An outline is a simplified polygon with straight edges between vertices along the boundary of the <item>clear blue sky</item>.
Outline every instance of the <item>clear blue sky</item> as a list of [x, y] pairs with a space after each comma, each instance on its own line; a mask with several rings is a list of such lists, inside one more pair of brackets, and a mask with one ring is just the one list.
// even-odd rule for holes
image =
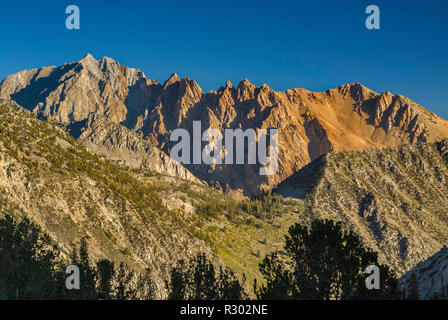
[[[442, 0], [383, 0], [243, 1], [194, 1], [147, 1], [139, 0], [117, 1], [92, 0], [88, 1], [59, 1], [0, 0], [0, 79], [22, 69], [61, 64], [81, 59], [88, 51], [96, 57], [110, 56], [124, 65], [141, 69], [151, 78], [163, 82], [172, 72], [195, 79], [204, 90], [218, 89], [228, 79], [236, 84], [245, 77], [258, 86], [265, 83], [277, 90], [300, 87], [315, 91], [321, 91], [351, 82], [360, 82], [374, 90], [381, 92], [387, 90], [405, 95], [442, 116], [448, 118], [448, 1]], [[65, 7], [70, 4], [79, 5], [81, 12], [81, 28], [78, 32], [65, 29]], [[365, 8], [371, 4], [378, 5], [381, 11], [381, 30], [368, 31], [365, 27]]]

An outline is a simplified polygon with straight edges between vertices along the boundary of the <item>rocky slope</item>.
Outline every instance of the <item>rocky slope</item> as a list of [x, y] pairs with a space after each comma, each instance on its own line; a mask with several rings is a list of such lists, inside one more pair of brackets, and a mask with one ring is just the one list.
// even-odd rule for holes
[[448, 299], [448, 249], [445, 245], [440, 251], [430, 257], [426, 260], [419, 263], [405, 274], [399, 279], [399, 287], [402, 292], [403, 290], [403, 297], [408, 297], [410, 290], [411, 274], [415, 274], [417, 281], [419, 290], [420, 298], [424, 300], [431, 299]]
[[[81, 237], [87, 237], [93, 259], [106, 258], [116, 262], [124, 261], [132, 268], [139, 270], [150, 268], [157, 287], [157, 298], [166, 298], [165, 281], [170, 278], [167, 273], [172, 265], [180, 258], [188, 258], [200, 252], [207, 253], [216, 263], [231, 266], [241, 277], [244, 272], [251, 280], [259, 275], [257, 267], [263, 256], [254, 254], [257, 250], [266, 253], [281, 248], [283, 239], [277, 235], [286, 233], [287, 227], [297, 219], [294, 208], [285, 203], [270, 217], [255, 216], [243, 211], [231, 217], [223, 210], [212, 215], [209, 211], [197, 211], [201, 207], [234, 201], [221, 193], [193, 180], [187, 180], [149, 170], [156, 165], [167, 165], [149, 161], [147, 166], [140, 163], [148, 160], [143, 155], [135, 161], [136, 167], [123, 166], [91, 151], [81, 144], [51, 121], [38, 120], [33, 114], [10, 101], [2, 100], [0, 104], [0, 215], [7, 213], [19, 217], [27, 217], [41, 226], [61, 248], [65, 256], [69, 255], [74, 247], [78, 247]], [[92, 139], [117, 139], [117, 146], [127, 142], [132, 150], [145, 150], [146, 154], [157, 151], [150, 146], [129, 140], [117, 136], [107, 137], [97, 136], [88, 138], [88, 133], [85, 141]]]
[[196, 176], [226, 190], [241, 189], [247, 194], [256, 194], [282, 181], [311, 161], [329, 151], [362, 150], [373, 147], [388, 147], [417, 142], [432, 142], [448, 136], [448, 123], [405, 97], [387, 92], [378, 94], [357, 83], [345, 85], [323, 92], [312, 92], [302, 89], [293, 89], [278, 93], [266, 85], [257, 87], [245, 79], [235, 87], [229, 82], [218, 90], [204, 93], [194, 80], [187, 78], [180, 79], [175, 73], [163, 84], [148, 78], [139, 70], [125, 67], [110, 58], [94, 59], [90, 54], [81, 60], [58, 67], [49, 67], [23, 71], [8, 77], [0, 84], [0, 98], [9, 99], [45, 118], [52, 119], [62, 124], [77, 138], [84, 131], [89, 131], [83, 137], [103, 135], [104, 126], [100, 126], [100, 134], [95, 133], [93, 124], [104, 121], [125, 126], [169, 154], [173, 144], [169, 138], [173, 129], [184, 128], [191, 132], [193, 120], [201, 120], [203, 131], [210, 126], [221, 131], [225, 128], [279, 128], [279, 169], [276, 175], [262, 176], [258, 174], [259, 165], [196, 165], [188, 167]]
[[276, 190], [278, 194], [301, 199], [305, 202], [312, 216], [343, 221], [346, 226], [360, 235], [367, 246], [377, 251], [382, 262], [391, 265], [398, 274], [402, 274], [435, 253], [448, 242], [448, 151], [448, 139], [437, 143], [420, 143], [382, 149], [374, 148], [361, 152], [331, 152], [317, 159], [280, 184]]
[[[65, 254], [69, 254], [74, 246], [78, 246], [81, 237], [86, 236], [91, 245], [92, 254], [95, 258], [106, 257], [115, 261], [124, 261], [134, 268], [140, 269], [148, 267], [152, 269], [156, 280], [158, 297], [163, 297], [167, 267], [179, 258], [190, 256], [199, 252], [206, 252], [212, 254], [210, 247], [187, 230], [184, 224], [177, 221], [176, 211], [168, 209], [161, 197], [163, 188], [156, 183], [145, 182], [140, 176], [121, 169], [112, 163], [93, 154], [56, 126], [36, 119], [26, 111], [0, 105], [0, 213], [9, 213], [18, 216], [25, 216], [41, 225], [44, 229], [62, 249]], [[170, 192], [175, 191], [174, 182]]]
[[202, 184], [198, 179], [183, 166], [176, 162], [172, 161], [170, 157], [149, 142], [123, 126], [115, 123], [102, 120], [104, 121], [96, 121], [92, 124], [89, 124], [78, 139], [84, 145], [97, 154], [119, 163], [131, 169], [147, 170], [189, 181]]

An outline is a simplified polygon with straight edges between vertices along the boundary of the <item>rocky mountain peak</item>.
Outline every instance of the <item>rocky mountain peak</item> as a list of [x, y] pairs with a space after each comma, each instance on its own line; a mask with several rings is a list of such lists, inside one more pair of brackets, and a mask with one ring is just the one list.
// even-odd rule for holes
[[92, 69], [93, 68], [98, 69], [98, 60], [97, 60], [89, 53], [88, 52], [82, 59], [78, 61], [79, 64], [88, 69]]
[[89, 62], [96, 61], [97, 61], [92, 54], [88, 53], [79, 61], [82, 62], [86, 62], [91, 61]]
[[180, 80], [179, 76], [175, 73], [174, 73], [167, 79], [169, 80], [166, 80], [164, 84], [164, 88], [166, 88], [171, 85], [175, 83], [180, 82]]
[[377, 93], [361, 84], [362, 83], [354, 82], [356, 83], [351, 83], [344, 85], [343, 85], [338, 88], [340, 92], [346, 95], [348, 94], [352, 96], [356, 101], [369, 99], [371, 97], [375, 95], [379, 95]]
[[251, 88], [256, 86], [254, 85], [246, 78], [245, 78], [238, 84], [237, 88], [241, 89], [246, 88]]
[[251, 83], [249, 82], [250, 81], [246, 78], [240, 82], [237, 87], [237, 92], [238, 100], [241, 101], [250, 100], [255, 98], [255, 90], [257, 87]]
[[261, 87], [262, 90], [267, 91], [272, 91], [272, 90], [265, 82]]
[[197, 102], [198, 101], [199, 101], [203, 93], [201, 88], [200, 87], [195, 81], [187, 77], [180, 80], [179, 95], [187, 97], [185, 98], [190, 98]]

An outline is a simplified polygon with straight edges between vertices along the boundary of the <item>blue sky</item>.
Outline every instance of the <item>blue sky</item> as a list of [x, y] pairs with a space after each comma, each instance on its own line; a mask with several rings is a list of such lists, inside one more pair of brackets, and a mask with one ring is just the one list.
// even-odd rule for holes
[[[448, 0], [384, 0], [243, 1], [174, 1], [113, 0], [77, 1], [36, 1], [22, 0], [8, 1], [0, 0], [0, 78], [23, 69], [60, 64], [81, 59], [88, 51], [98, 58], [105, 56], [114, 58], [124, 65], [141, 69], [148, 77], [163, 82], [174, 71], [181, 76], [195, 79], [204, 90], [218, 89], [228, 79], [236, 84], [245, 77], [258, 86], [265, 83], [277, 90], [300, 87], [315, 91], [321, 91], [351, 82], [359, 82], [376, 91], [390, 91], [403, 94], [448, 119], [448, 18]], [[71, 4], [79, 5], [81, 13], [81, 29], [69, 31], [65, 27], [65, 7]], [[372, 3], [381, 9], [381, 30], [366, 30], [365, 25], [365, 8]]]

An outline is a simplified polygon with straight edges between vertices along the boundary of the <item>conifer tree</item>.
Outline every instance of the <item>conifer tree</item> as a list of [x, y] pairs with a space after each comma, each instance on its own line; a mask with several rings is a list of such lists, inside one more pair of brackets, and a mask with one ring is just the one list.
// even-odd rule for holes
[[81, 300], [93, 300], [97, 298], [96, 285], [96, 271], [92, 265], [89, 256], [87, 239], [84, 236], [81, 240], [81, 243], [79, 253], [79, 261], [73, 263], [78, 266], [80, 270], [81, 294]]
[[59, 250], [56, 245], [53, 245], [49, 236], [42, 233], [41, 228], [36, 224], [25, 218], [20, 221], [7, 213], [0, 221], [0, 299], [57, 299], [64, 298], [64, 283], [61, 271], [62, 267]]
[[133, 270], [128, 270], [126, 266], [122, 261], [119, 266], [118, 270], [116, 273], [117, 280], [116, 295], [116, 299], [119, 300], [125, 300], [129, 299], [136, 298], [136, 297], [130, 287], [131, 282], [134, 277], [135, 274]]
[[[289, 233], [286, 237], [285, 249], [286, 255], [282, 257], [275, 253], [268, 255], [260, 265], [260, 271], [266, 280], [266, 284], [257, 289], [257, 297], [264, 299], [314, 299], [318, 300], [349, 299], [383, 299], [398, 298], [398, 292], [396, 288], [396, 280], [386, 266], [379, 264], [376, 253], [364, 247], [357, 235], [350, 231], [348, 232], [343, 231], [341, 223], [328, 220], [313, 220], [310, 227], [298, 223], [289, 229]], [[365, 268], [370, 265], [377, 265], [380, 270], [380, 290], [368, 290], [365, 285]]]
[[229, 269], [220, 267], [218, 272], [213, 264], [205, 254], [199, 254], [192, 259], [188, 260], [181, 259], [171, 271], [171, 282], [166, 284], [169, 289], [169, 299], [174, 300], [219, 300], [234, 299], [232, 300], [243, 299], [246, 297], [244, 286], [236, 277], [234, 273]]
[[115, 270], [114, 263], [108, 260], [104, 259], [97, 262], [97, 273], [98, 281], [97, 298], [103, 300], [109, 300], [114, 298], [113, 282], [115, 274]]

